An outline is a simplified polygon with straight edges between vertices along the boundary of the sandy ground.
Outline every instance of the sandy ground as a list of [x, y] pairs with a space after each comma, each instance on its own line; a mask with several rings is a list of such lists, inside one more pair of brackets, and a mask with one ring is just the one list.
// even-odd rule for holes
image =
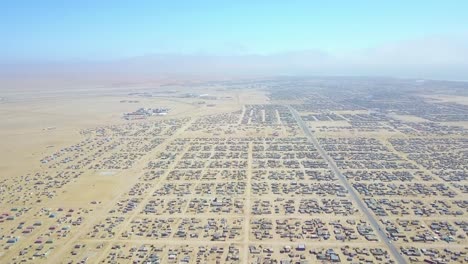
[[[345, 245], [358, 252], [353, 261], [374, 261], [378, 263], [388, 263], [392, 256], [377, 257], [361, 252], [360, 248], [386, 248], [382, 241], [369, 242], [362, 235], [342, 243], [334, 237], [333, 230], [343, 225], [355, 232], [358, 224], [368, 225], [361, 212], [356, 210], [346, 215], [285, 213], [287, 199], [297, 209], [304, 198], [322, 200], [341, 198], [345, 201], [351, 200], [348, 194], [343, 197], [326, 194], [272, 194], [273, 184], [296, 185], [297, 179], [272, 180], [266, 177], [261, 179], [254, 178], [260, 158], [254, 158], [256, 154], [273, 155], [278, 151], [262, 151], [260, 146], [269, 146], [265, 138], [295, 140], [305, 136], [299, 128], [289, 127], [276, 111], [275, 118], [280, 121], [274, 125], [255, 124], [251, 118], [248, 124], [242, 124], [242, 117], [248, 115], [245, 105], [291, 104], [302, 103], [298, 100], [271, 102], [263, 90], [227, 89], [221, 87], [174, 86], [175, 94], [167, 88], [150, 88], [140, 85], [131, 88], [115, 87], [103, 89], [81, 88], [71, 92], [65, 89], [51, 89], [41, 92], [37, 91], [17, 92], [13, 89], [5, 92], [0, 103], [0, 150], [0, 179], [5, 181], [0, 190], [3, 196], [8, 192], [24, 192], [24, 197], [44, 197], [38, 201], [18, 199], [9, 203], [3, 201], [0, 205], [0, 212], [15, 219], [0, 221], [0, 263], [15, 263], [24, 260], [33, 263], [76, 263], [83, 261], [98, 263], [119, 255], [118, 263], [128, 263], [139, 258], [137, 252], [152, 252], [160, 257], [161, 263], [179, 263], [187, 255], [193, 264], [197, 256], [203, 256], [200, 263], [254, 263], [266, 257], [284, 259], [287, 254], [279, 252], [292, 248], [297, 262], [301, 255], [314, 261], [317, 254], [308, 251], [334, 249], [342, 262], [346, 262]], [[306, 123], [316, 132], [317, 137], [346, 138], [368, 137], [379, 140], [403, 160], [407, 160], [406, 154], [395, 150], [388, 142], [389, 138], [406, 136], [399, 131], [348, 131], [349, 121], [319, 121]], [[186, 219], [199, 219], [201, 228], [216, 225], [218, 229], [226, 228], [233, 238], [223, 241], [214, 241], [208, 236], [181, 239], [174, 234]], [[78, 169], [67, 168], [68, 163], [52, 166], [69, 154], [62, 156], [46, 164], [41, 164], [41, 159], [87, 139], [96, 140], [83, 145], [90, 147], [69, 163], [76, 164], [87, 157], [95, 157], [91, 163]], [[290, 223], [294, 234], [301, 235], [300, 225], [312, 219], [319, 219], [332, 234], [328, 240], [312, 238], [302, 239], [281, 236], [283, 221]], [[229, 213], [193, 212], [189, 201], [204, 198], [210, 203], [217, 196], [238, 199], [241, 205], [238, 211]], [[196, 174], [203, 175], [213, 172], [242, 170], [246, 177], [240, 179], [218, 176], [206, 179], [196, 178], [175, 180], [170, 178], [173, 171], [191, 171], [179, 166], [187, 160], [202, 164]], [[138, 221], [156, 221], [174, 218], [167, 222], [173, 234], [165, 238], [148, 237], [137, 232]], [[134, 111], [141, 107], [166, 107], [170, 109], [169, 116], [154, 116], [142, 121], [127, 121], [122, 119], [123, 113]], [[66, 178], [65, 185], [56, 190], [51, 186], [41, 190], [44, 180], [60, 176], [63, 171], [73, 172], [82, 171], [78, 178]], [[159, 198], [167, 199], [157, 205], [167, 209], [181, 207], [180, 211], [150, 215], [141, 213], [150, 202]], [[245, 183], [246, 187], [231, 195], [217, 195], [225, 183], [232, 183], [234, 187]], [[264, 170], [270, 172], [304, 173], [307, 169], [302, 164], [293, 170], [283, 163], [279, 168]], [[235, 138], [240, 140], [236, 143], [226, 143], [235, 150], [193, 150], [199, 147], [223, 147], [225, 142]], [[208, 168], [210, 162], [218, 161], [211, 156], [220, 152], [237, 158], [222, 158], [214, 168]], [[218, 99], [182, 98], [186, 93], [208, 94]], [[273, 213], [254, 215], [252, 206], [261, 204]], [[157, 97], [130, 96], [129, 93], [155, 92], [162, 91]], [[134, 162], [127, 168], [114, 168], [114, 160]], [[392, 116], [403, 121], [420, 122], [425, 120], [411, 116]], [[467, 239], [459, 239], [450, 247], [462, 251]], [[156, 194], [169, 185], [181, 193]], [[366, 110], [354, 111], [336, 111], [337, 114], [367, 114]], [[167, 166], [161, 163], [154, 169], [149, 168], [149, 163], [170, 160]], [[321, 180], [303, 179], [298, 183], [321, 184]], [[251, 186], [268, 186], [265, 193], [254, 191]], [[223, 162], [241, 164], [241, 168], [224, 167]], [[207, 128], [193, 129], [198, 123], [211, 122]], [[432, 173], [411, 160], [418, 170], [428, 174]], [[5, 242], [9, 237], [19, 237], [19, 241], [12, 244]], [[334, 127], [337, 131], [316, 131], [321, 127]], [[439, 241], [430, 245], [434, 248], [442, 248], [446, 245]], [[260, 225], [257, 221], [271, 222], [271, 229]], [[295, 249], [300, 244], [307, 247], [306, 253]], [[161, 140], [153, 147], [147, 147], [152, 139]], [[424, 224], [429, 225], [438, 218], [426, 218]], [[135, 208], [120, 212], [129, 202]], [[398, 241], [396, 245], [409, 245], [426, 246]], [[256, 231], [265, 232], [265, 238], [258, 238]], [[464, 101], [458, 98], [443, 98], [452, 102]], [[142, 154], [133, 160], [125, 154]], [[194, 153], [206, 158], [187, 158]], [[389, 221], [397, 221], [399, 216], [388, 216]], [[33, 252], [45, 252], [43, 256], [33, 256]], [[262, 109], [260, 116], [265, 121], [266, 112]], [[150, 228], [161, 233], [162, 226]], [[221, 140], [218, 146], [209, 140]], [[247, 148], [239, 150], [235, 148], [244, 144]], [[407, 236], [415, 234], [416, 230], [409, 230]], [[430, 183], [444, 183], [437, 178]], [[290, 155], [297, 155], [296, 151], [286, 151]], [[456, 217], [442, 218], [454, 222]], [[463, 196], [462, 191], [456, 190], [456, 195]], [[321, 168], [313, 171], [324, 172], [328, 170]], [[184, 187], [189, 189], [188, 195], [183, 192]], [[211, 118], [225, 114], [221, 119]], [[421, 200], [429, 203], [431, 199], [425, 198]], [[171, 199], [176, 203], [164, 204]], [[88, 134], [80, 133], [87, 130], [92, 131]], [[271, 255], [268, 248], [275, 249]], [[7, 189], [14, 184], [16, 189]], [[43, 240], [54, 240], [49, 244]], [[326, 182], [336, 183], [337, 179]], [[139, 101], [132, 104], [128, 100]], [[419, 176], [417, 181], [424, 182]]]

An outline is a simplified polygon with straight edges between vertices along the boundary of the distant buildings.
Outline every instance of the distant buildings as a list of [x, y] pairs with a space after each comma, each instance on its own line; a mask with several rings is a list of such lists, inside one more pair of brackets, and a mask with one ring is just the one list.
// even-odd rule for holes
[[164, 108], [160, 107], [162, 108], [140, 108], [137, 110], [133, 112], [128, 113], [124, 113], [123, 118], [127, 120], [129, 120], [146, 119], [147, 117], [156, 115], [159, 116], [163, 116], [168, 114], [169, 110], [168, 108]]

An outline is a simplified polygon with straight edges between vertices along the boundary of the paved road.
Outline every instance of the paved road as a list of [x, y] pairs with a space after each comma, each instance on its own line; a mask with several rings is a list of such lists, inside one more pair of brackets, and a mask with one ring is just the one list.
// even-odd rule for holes
[[327, 162], [329, 166], [334, 173], [336, 175], [347, 190], [359, 208], [365, 215], [373, 228], [376, 232], [380, 239], [389, 249], [391, 254], [398, 263], [407, 263], [404, 257], [400, 254], [398, 250], [380, 227], [377, 220], [361, 199], [357, 193], [345, 177], [339, 170], [336, 164], [332, 159], [324, 150], [320, 145], [318, 141], [312, 133], [309, 128], [304, 122], [298, 113], [295, 109], [288, 105], [288, 107], [296, 120], [306, 135], [311, 141], [314, 145], [320, 154]]

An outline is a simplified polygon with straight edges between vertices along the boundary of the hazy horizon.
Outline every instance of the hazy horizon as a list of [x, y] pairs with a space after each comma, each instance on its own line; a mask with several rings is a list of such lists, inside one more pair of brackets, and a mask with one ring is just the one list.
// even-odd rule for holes
[[0, 263], [110, 263], [198, 264], [373, 263], [403, 264], [424, 263], [468, 263], [468, 23], [468, 1], [404, 0], [386, 1], [356, 0], [231, 1], [93, 0], [68, 1], [46, 0], [38, 1], [2, 1], [0, 70]]
[[234, 76], [279, 75], [314, 75], [385, 76], [409, 78], [468, 80], [468, 19], [462, 10], [468, 10], [468, 4], [457, 1], [424, 1], [377, 3], [370, 1], [317, 3], [306, 1], [298, 1], [291, 4], [281, 3], [237, 1], [229, 4], [221, 4], [215, 1], [203, 1], [180, 3], [164, 3], [148, 1], [133, 4], [117, 1], [85, 2], [66, 4], [55, 1], [43, 1], [39, 4], [24, 5], [16, 2], [3, 4], [7, 14], [1, 18], [0, 33], [4, 36], [3, 47], [0, 51], [0, 75], [1, 79], [34, 78], [67, 78], [72, 75], [94, 78], [105, 75], [116, 80], [122, 79], [122, 75], [139, 77], [211, 75]]

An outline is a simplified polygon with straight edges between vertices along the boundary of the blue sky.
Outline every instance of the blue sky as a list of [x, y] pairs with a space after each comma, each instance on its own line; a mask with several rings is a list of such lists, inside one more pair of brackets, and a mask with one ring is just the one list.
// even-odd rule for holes
[[397, 1], [243, 1], [111, 1], [38, 1], [1, 1], [0, 33], [1, 41], [0, 57], [4, 60], [67, 60], [71, 59], [92, 60], [112, 59], [154, 54], [207, 54], [214, 55], [267, 54], [308, 50], [318, 50], [334, 54], [345, 54], [409, 40], [430, 37], [460, 35], [465, 36], [468, 31], [468, 1]]

